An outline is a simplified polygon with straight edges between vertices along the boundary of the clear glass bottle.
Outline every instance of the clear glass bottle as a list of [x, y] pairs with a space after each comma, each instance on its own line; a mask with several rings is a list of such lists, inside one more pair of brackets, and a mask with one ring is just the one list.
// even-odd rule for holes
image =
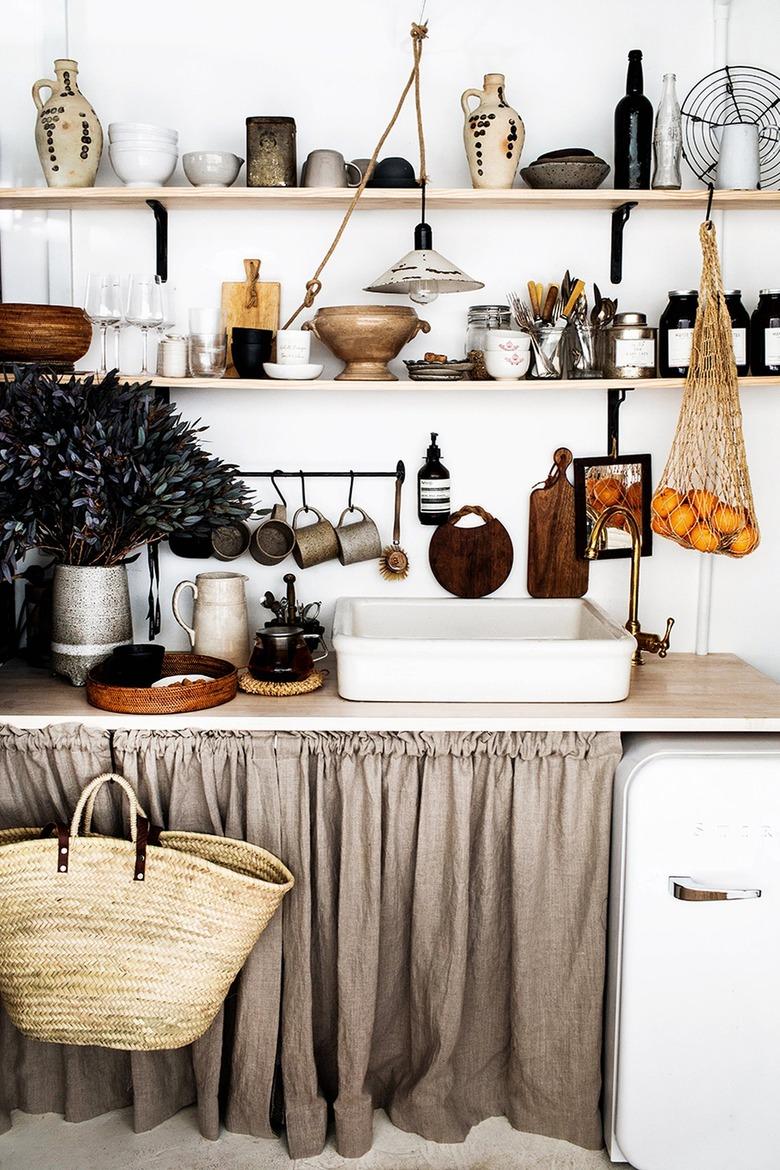
[[682, 129], [680, 107], [676, 92], [676, 75], [672, 73], [664, 74], [662, 96], [656, 114], [653, 142], [654, 167], [652, 185], [654, 189], [676, 190], [681, 188]]

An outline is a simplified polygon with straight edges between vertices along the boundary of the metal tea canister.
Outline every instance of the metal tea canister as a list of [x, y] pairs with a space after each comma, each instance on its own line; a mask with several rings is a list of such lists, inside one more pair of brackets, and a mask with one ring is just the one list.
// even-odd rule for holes
[[654, 378], [656, 374], [656, 344], [657, 328], [648, 325], [645, 313], [626, 312], [615, 315], [613, 324], [604, 329], [604, 377], [636, 380]]
[[296, 125], [293, 117], [283, 117], [250, 116], [246, 120], [247, 187], [296, 187], [297, 182]]

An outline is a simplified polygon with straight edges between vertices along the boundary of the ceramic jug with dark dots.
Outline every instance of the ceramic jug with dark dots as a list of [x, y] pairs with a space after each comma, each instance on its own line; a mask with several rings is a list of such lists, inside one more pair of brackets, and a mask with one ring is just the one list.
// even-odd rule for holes
[[[507, 189], [513, 186], [525, 138], [524, 124], [519, 114], [506, 103], [504, 87], [504, 74], [492, 73], [484, 76], [484, 89], [467, 89], [462, 95], [461, 102], [465, 118], [464, 141], [473, 187], [485, 189]], [[478, 105], [472, 108], [469, 101], [473, 98], [478, 98]]]
[[[35, 141], [47, 185], [56, 188], [74, 188], [94, 186], [103, 146], [103, 132], [95, 111], [80, 91], [77, 83], [78, 63], [71, 59], [58, 59], [54, 61], [55, 78], [37, 80], [32, 88], [32, 95], [37, 111]], [[41, 89], [52, 91], [45, 102], [41, 97]]]

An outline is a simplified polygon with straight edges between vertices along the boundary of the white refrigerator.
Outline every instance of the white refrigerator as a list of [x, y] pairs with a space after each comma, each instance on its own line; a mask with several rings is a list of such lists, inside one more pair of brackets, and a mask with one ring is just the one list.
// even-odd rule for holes
[[780, 1170], [780, 735], [665, 735], [625, 737], [625, 754], [615, 780], [609, 920], [609, 967], [605, 1038], [604, 1136], [611, 1158], [642, 1170]]

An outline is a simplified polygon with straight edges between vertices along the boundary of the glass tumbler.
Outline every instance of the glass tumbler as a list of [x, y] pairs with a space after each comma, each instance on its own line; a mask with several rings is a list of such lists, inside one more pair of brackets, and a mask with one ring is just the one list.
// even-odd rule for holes
[[190, 334], [188, 340], [188, 364], [190, 376], [200, 378], [220, 378], [224, 376], [227, 365], [227, 340], [225, 314], [221, 309], [197, 308], [190, 310], [189, 317]]

